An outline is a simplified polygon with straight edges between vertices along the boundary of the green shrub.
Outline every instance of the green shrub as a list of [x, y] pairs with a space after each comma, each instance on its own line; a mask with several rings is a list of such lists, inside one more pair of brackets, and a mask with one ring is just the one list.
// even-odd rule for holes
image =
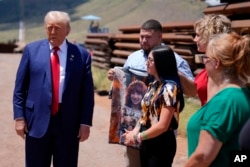
[[102, 69], [100, 69], [96, 67], [92, 66], [92, 71], [94, 83], [95, 89], [99, 91], [102, 90], [104, 90], [109, 91], [111, 86], [111, 84], [112, 82], [107, 79], [107, 72], [109, 71]]
[[180, 113], [179, 122], [178, 135], [180, 135], [184, 137], [186, 137], [186, 128], [188, 121], [191, 115], [192, 116], [200, 107], [200, 103], [198, 99], [196, 98], [185, 98], [185, 106], [182, 112]]

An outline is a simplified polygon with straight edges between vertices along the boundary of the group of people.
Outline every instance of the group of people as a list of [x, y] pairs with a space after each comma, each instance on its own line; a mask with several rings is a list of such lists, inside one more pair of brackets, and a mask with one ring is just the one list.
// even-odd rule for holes
[[[248, 139], [249, 123], [245, 124], [250, 117], [250, 91], [247, 85], [250, 68], [249, 64], [250, 40], [249, 36], [242, 36], [232, 31], [231, 26], [231, 22], [226, 16], [218, 14], [206, 15], [194, 23], [195, 36], [194, 41], [197, 45], [198, 52], [204, 53], [201, 57], [205, 67], [194, 79], [187, 63], [169, 47], [162, 43], [162, 29], [160, 23], [156, 20], [148, 20], [141, 26], [140, 33], [140, 41], [141, 49], [132, 53], [125, 62], [124, 67], [129, 67], [140, 70], [145, 70], [152, 79], [144, 96], [141, 103], [142, 109], [142, 115], [133, 130], [126, 130], [124, 136], [127, 146], [125, 154], [127, 161], [127, 166], [132, 167], [140, 166], [144, 167], [163, 166], [171, 166], [175, 155], [176, 147], [176, 137], [172, 131], [178, 128], [178, 115], [181, 111], [184, 105], [183, 98], [183, 94], [187, 96], [198, 96], [201, 102], [201, 107], [190, 119], [187, 125], [188, 153], [188, 159], [185, 165], [186, 167], [201, 166], [229, 166], [230, 160], [230, 151], [244, 150], [249, 148]], [[108, 78], [112, 81], [114, 74], [113, 69], [108, 70]], [[129, 147], [135, 143], [140, 143], [140, 149], [134, 149]]]
[[[157, 107], [159, 111], [158, 112], [154, 111], [156, 115], [154, 115], [155, 119], [159, 119], [160, 115], [160, 109], [164, 106], [165, 109], [171, 111], [171, 114], [176, 115], [174, 112], [178, 113], [180, 108], [178, 107], [181, 101], [183, 101], [182, 95], [181, 82], [177, 74], [173, 72], [180, 73], [188, 79], [186, 80], [193, 80], [193, 75], [187, 62], [176, 53], [172, 51], [169, 47], [162, 44], [162, 27], [160, 23], [156, 20], [150, 19], [141, 25], [140, 34], [139, 42], [140, 40], [141, 49], [132, 53], [127, 59], [123, 67], [128, 68], [136, 69], [142, 71], [146, 71], [150, 74], [147, 80], [151, 80], [152, 83], [154, 80], [152, 76], [158, 76], [159, 82], [156, 82], [150, 86], [153, 89], [148, 89], [142, 101], [145, 100], [145, 104], [150, 103], [149, 106], [143, 106], [142, 104], [142, 109], [146, 108], [149, 109], [141, 114], [147, 120], [148, 114], [152, 112], [154, 107], [154, 103], [161, 103]], [[173, 161], [168, 161], [165, 163], [166, 156], [163, 155], [169, 154], [171, 155], [170, 159], [174, 157], [175, 153], [176, 145], [175, 135], [172, 126], [169, 131], [164, 134], [160, 138], [166, 145], [166, 140], [162, 140], [171, 135], [174, 140], [167, 142], [167, 146], [174, 148], [165, 150], [162, 144], [159, 143], [159, 147], [154, 148], [153, 145], [159, 142], [149, 142], [149, 148], [154, 149], [153, 153], [157, 153], [157, 149], [163, 150], [158, 152], [158, 155], [162, 155], [161, 160], [163, 164], [171, 164]], [[142, 166], [141, 162], [140, 157], [142, 149], [135, 149], [128, 146], [125, 151], [127, 166]], [[168, 124], [176, 121], [174, 117], [172, 122], [171, 115], [164, 115], [162, 120], [163, 122], [159, 121], [157, 124], [158, 128], [162, 128], [163, 124], [166, 126], [164, 129], [153, 129], [153, 133], [156, 130], [158, 134], [163, 133], [167, 128]], [[135, 129], [134, 134], [130, 133], [129, 137], [133, 138], [135, 135], [139, 135], [141, 133], [138, 133], [141, 124], [136, 124], [138, 125]], [[113, 80], [114, 74], [114, 70], [110, 69], [108, 72], [108, 79]], [[166, 96], [171, 94], [171, 97], [164, 102], [163, 101], [164, 94], [161, 93], [166, 92]], [[155, 134], [149, 134], [148, 135], [146, 130], [144, 133], [148, 138], [152, 138], [156, 137]], [[152, 49], [156, 46], [160, 48], [156, 48], [155, 53], [151, 53], [152, 55], [150, 59], [149, 56]], [[148, 121], [144, 122], [145, 128], [150, 125]], [[168, 56], [164, 55], [172, 53], [172, 59]], [[151, 162], [156, 164], [160, 164], [160, 162]], [[165, 67], [171, 67], [167, 71]], [[152, 104], [152, 100], [157, 101]], [[126, 144], [126, 135], [124, 135], [125, 139]], [[155, 64], [159, 64], [156, 68]], [[158, 97], [156, 93], [160, 93]], [[152, 99], [154, 94], [155, 99]], [[165, 60], [172, 60], [169, 62]], [[150, 67], [150, 73], [148, 70]], [[169, 87], [173, 87], [170, 90]], [[131, 141], [133, 140], [127, 139]]]
[[[249, 149], [248, 139], [249, 123], [245, 124], [250, 117], [250, 91], [247, 85], [247, 80], [250, 73], [250, 38], [231, 31], [231, 21], [224, 15], [210, 14], [195, 22], [194, 27], [196, 35], [194, 41], [196, 42], [198, 51], [205, 53], [202, 57], [205, 69], [194, 78], [188, 63], [168, 46], [162, 43], [162, 27], [159, 21], [151, 19], [142, 24], [139, 38], [141, 49], [132, 53], [123, 66], [147, 72], [149, 82], [146, 88], [137, 88], [137, 91], [131, 91], [127, 98], [133, 99], [133, 103], [137, 103], [137, 106], [126, 103], [130, 108], [135, 108], [137, 112], [141, 110], [141, 113], [123, 113], [131, 117], [135, 116], [133, 126], [126, 129], [123, 135], [126, 161], [128, 167], [162, 167], [172, 166], [177, 144], [175, 131], [178, 127], [179, 121], [179, 114], [184, 108], [184, 96], [198, 96], [201, 101], [201, 107], [190, 119], [187, 125], [188, 157], [185, 167], [206, 166], [229, 166], [230, 151]], [[47, 34], [47, 39], [29, 43], [25, 48], [17, 71], [13, 97], [14, 116], [16, 133], [25, 139], [25, 162], [27, 167], [50, 167], [52, 162], [54, 167], [77, 167], [79, 143], [88, 139], [92, 123], [94, 103], [94, 87], [91, 69], [91, 57], [85, 49], [69, 42], [66, 38], [70, 31], [70, 18], [67, 13], [59, 11], [51, 11], [46, 14], [44, 21]], [[113, 80], [114, 70], [110, 69], [107, 75], [108, 79]], [[141, 148], [137, 149], [129, 146], [139, 144]]]

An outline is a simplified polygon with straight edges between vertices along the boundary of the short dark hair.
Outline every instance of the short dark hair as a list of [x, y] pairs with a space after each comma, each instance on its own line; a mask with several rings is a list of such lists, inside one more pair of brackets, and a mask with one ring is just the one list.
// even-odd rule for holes
[[160, 22], [156, 20], [152, 19], [148, 20], [142, 24], [141, 29], [148, 30], [152, 30], [160, 32], [162, 32], [162, 27]]

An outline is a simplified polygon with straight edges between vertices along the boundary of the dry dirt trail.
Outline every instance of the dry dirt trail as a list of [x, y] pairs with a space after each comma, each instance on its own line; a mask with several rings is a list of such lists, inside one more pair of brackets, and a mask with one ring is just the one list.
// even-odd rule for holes
[[[1, 148], [0, 155], [0, 167], [24, 167], [24, 140], [17, 136], [14, 129], [14, 122], [12, 118], [12, 95], [13, 89], [16, 70], [20, 60], [21, 54], [0, 54], [0, 123], [1, 132], [0, 137]], [[87, 141], [80, 144], [79, 159], [79, 167], [124, 167], [125, 165], [123, 154], [123, 146], [118, 145], [114, 144], [108, 144], [109, 116], [110, 118], [110, 101], [107, 96], [101, 96], [95, 95], [95, 109], [94, 114], [93, 125], [89, 139]], [[182, 167], [186, 158], [186, 151], [187, 147], [185, 138], [177, 137], [177, 153], [174, 162], [173, 167]]]

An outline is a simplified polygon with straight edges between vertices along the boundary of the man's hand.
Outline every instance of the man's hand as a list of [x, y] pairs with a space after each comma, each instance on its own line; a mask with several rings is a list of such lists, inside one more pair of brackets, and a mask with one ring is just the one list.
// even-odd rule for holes
[[15, 128], [17, 135], [18, 135], [24, 139], [25, 139], [25, 132], [28, 132], [25, 120], [22, 118], [20, 119], [16, 119], [15, 122]]
[[85, 125], [81, 125], [79, 131], [78, 137], [80, 142], [82, 142], [88, 139], [90, 132], [90, 127]]
[[114, 69], [112, 68], [108, 71], [107, 78], [111, 81], [113, 81], [114, 77]]

